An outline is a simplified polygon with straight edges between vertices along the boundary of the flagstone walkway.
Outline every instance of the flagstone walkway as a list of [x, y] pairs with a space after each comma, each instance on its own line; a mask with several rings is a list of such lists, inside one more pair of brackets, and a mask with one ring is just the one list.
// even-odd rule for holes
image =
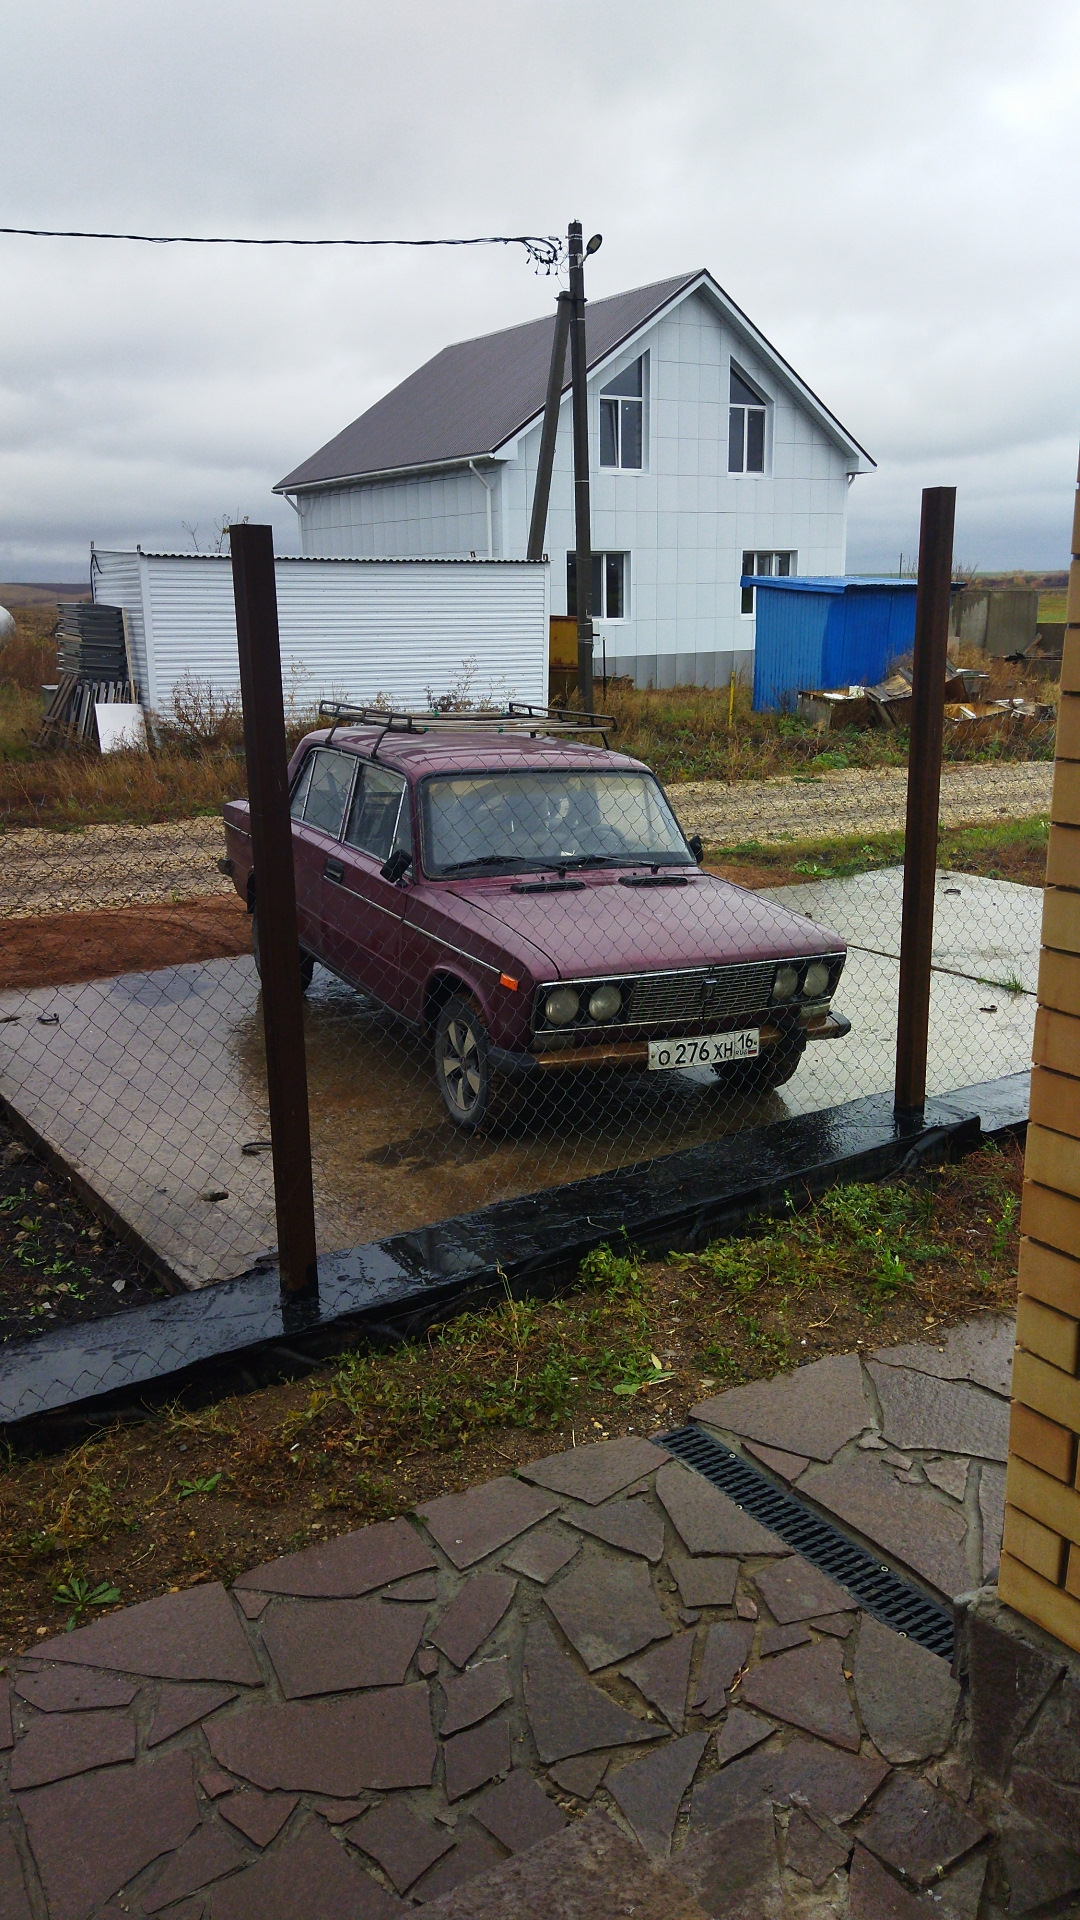
[[[993, 1812], [977, 1795], [956, 1740], [962, 1691], [944, 1661], [891, 1631], [707, 1482], [647, 1440], [628, 1436], [535, 1461], [520, 1472], [246, 1572], [229, 1592], [214, 1582], [131, 1607], [32, 1647], [0, 1684], [0, 1913], [4, 1920], [376, 1920], [423, 1911], [434, 1920], [906, 1920], [1033, 1912], [1030, 1894], [1080, 1889], [1080, 1862], [1039, 1835], [1024, 1853], [1023, 1891], [1011, 1906]], [[1010, 1323], [985, 1320], [931, 1345], [819, 1362], [789, 1377], [713, 1397], [696, 1414], [947, 1595], [976, 1582], [996, 1553]]]

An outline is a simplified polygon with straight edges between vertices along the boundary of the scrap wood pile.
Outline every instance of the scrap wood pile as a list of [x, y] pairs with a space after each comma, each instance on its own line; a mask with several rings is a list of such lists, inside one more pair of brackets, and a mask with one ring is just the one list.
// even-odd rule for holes
[[[65, 746], [105, 744], [98, 709], [109, 705], [133, 709], [138, 703], [138, 690], [133, 675], [122, 609], [85, 602], [64, 603], [57, 631], [59, 680], [46, 707], [38, 738], [38, 745], [54, 749]], [[110, 745], [116, 729], [105, 726]]]
[[[944, 704], [946, 746], [977, 746], [997, 741], [1025, 739], [1054, 726], [1055, 707], [1024, 696], [982, 699], [991, 676], [977, 669], [948, 666]], [[797, 714], [813, 721], [819, 731], [847, 728], [903, 728], [909, 726], [913, 701], [911, 670], [902, 666], [877, 686], [852, 685], [836, 689], [799, 691]]]

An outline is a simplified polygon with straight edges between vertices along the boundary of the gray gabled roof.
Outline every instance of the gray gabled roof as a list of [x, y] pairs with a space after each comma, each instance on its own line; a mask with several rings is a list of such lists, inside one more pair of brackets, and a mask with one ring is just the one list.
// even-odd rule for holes
[[[482, 457], [501, 445], [543, 408], [551, 351], [555, 312], [540, 319], [446, 347], [277, 484], [275, 491], [284, 492], [316, 483]], [[699, 275], [694, 272], [587, 303], [587, 342], [589, 366], [605, 357]]]
[[[308, 487], [463, 462], [495, 453], [541, 413], [544, 403], [554, 327], [554, 312], [540, 319], [446, 347], [278, 483], [273, 491], [285, 494]], [[874, 462], [707, 272], [702, 269], [588, 303], [586, 321], [588, 366], [601, 363], [662, 310], [694, 286], [707, 294], [842, 445], [873, 467]]]

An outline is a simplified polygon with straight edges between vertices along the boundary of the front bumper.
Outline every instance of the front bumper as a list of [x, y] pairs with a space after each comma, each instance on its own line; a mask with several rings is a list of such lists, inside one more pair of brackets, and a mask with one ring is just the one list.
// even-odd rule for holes
[[[497, 1072], [520, 1079], [536, 1074], [590, 1069], [641, 1068], [648, 1063], [648, 1040], [633, 1040], [605, 1045], [602, 1041], [544, 1053], [522, 1052], [492, 1048], [490, 1054], [491, 1065]], [[841, 1039], [851, 1031], [851, 1022], [845, 1016], [832, 1010], [797, 1023], [808, 1040]], [[759, 1027], [762, 1051], [768, 1051], [793, 1030], [762, 1022]]]

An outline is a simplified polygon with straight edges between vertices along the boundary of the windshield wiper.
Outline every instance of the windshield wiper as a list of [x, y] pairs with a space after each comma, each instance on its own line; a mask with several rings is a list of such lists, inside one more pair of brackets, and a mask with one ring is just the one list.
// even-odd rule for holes
[[571, 868], [594, 867], [598, 868], [647, 867], [655, 868], [662, 865], [685, 864], [670, 860], [658, 859], [654, 856], [622, 857], [582, 855], [558, 862], [559, 871]]
[[513, 871], [555, 871], [562, 863], [551, 861], [530, 861], [514, 855], [493, 855], [479, 856], [445, 866], [439, 869], [438, 877], [476, 868], [504, 866]]

